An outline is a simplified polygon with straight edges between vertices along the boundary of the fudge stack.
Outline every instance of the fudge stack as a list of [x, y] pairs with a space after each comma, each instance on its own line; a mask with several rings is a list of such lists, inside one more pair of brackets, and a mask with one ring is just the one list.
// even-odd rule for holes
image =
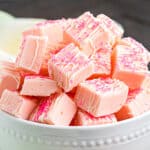
[[101, 14], [95, 17], [89, 12], [85, 12], [80, 16], [76, 18], [72, 18], [56, 20], [48, 20], [37, 24], [32, 28], [27, 30], [22, 33], [22, 41], [20, 45], [20, 50], [15, 62], [1, 61], [0, 64], [0, 109], [5, 112], [16, 117], [35, 122], [52, 125], [73, 126], [86, 126], [113, 123], [137, 116], [145, 112], [150, 110], [150, 93], [149, 89], [150, 85], [150, 74], [148, 70], [147, 65], [150, 59], [150, 55], [148, 51], [141, 43], [130, 37], [123, 37], [124, 31], [121, 26], [104, 14]]

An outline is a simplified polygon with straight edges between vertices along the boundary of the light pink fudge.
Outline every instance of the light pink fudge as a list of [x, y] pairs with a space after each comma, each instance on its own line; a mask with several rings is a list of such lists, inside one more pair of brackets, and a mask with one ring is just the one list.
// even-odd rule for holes
[[103, 14], [99, 14], [97, 17], [99, 21], [101, 26], [111, 34], [113, 38], [114, 36], [115, 40], [115, 41], [119, 39], [123, 36], [124, 31], [122, 27], [120, 26], [122, 25], [120, 25], [113, 20], [107, 16]]
[[38, 74], [41, 68], [41, 67], [43, 60], [44, 55], [46, 50], [47, 44], [47, 40], [49, 40], [45, 37], [36, 36], [28, 35], [30, 36], [26, 36], [23, 41], [22, 44], [19, 55], [18, 56], [16, 60], [16, 65], [19, 69], [20, 68], [27, 70], [31, 72], [36, 73]]
[[39, 105], [35, 110], [31, 116], [30, 119], [31, 121], [45, 123], [53, 125], [61, 125], [66, 126], [70, 124], [76, 112], [77, 108], [75, 103], [73, 102], [71, 98], [64, 93], [60, 93], [62, 94], [56, 94], [52, 95], [49, 97], [42, 100], [41, 101]]
[[135, 117], [144, 113], [145, 112], [149, 111], [150, 109], [150, 89], [144, 89], [146, 90], [140, 89], [135, 89], [137, 90], [130, 91], [128, 97], [127, 101], [123, 107], [122, 106], [121, 110], [116, 113], [116, 116], [119, 121]]
[[128, 93], [128, 87], [122, 82], [118, 80], [108, 78], [104, 79], [99, 79], [101, 78], [97, 79], [89, 80], [85, 81], [78, 86], [77, 89], [75, 96], [75, 101], [77, 104], [77, 106], [94, 116], [97, 117], [105, 116], [111, 114], [118, 111], [124, 104], [126, 101]]
[[111, 50], [99, 50], [89, 58], [91, 59], [91, 60], [94, 64], [94, 72], [92, 76], [95, 77], [99, 77], [99, 76], [103, 77], [108, 76], [111, 74]]
[[1, 60], [0, 65], [0, 71], [1, 69], [0, 76], [0, 98], [2, 94], [5, 89], [12, 90], [17, 90], [19, 89], [22, 82], [22, 78], [20, 74], [15, 68], [15, 67], [14, 63], [4, 61], [2, 62]]
[[17, 71], [17, 69], [14, 62], [6, 61], [2, 61], [4, 60], [0, 61], [0, 69], [8, 70], [13, 71]]
[[5, 90], [2, 95], [0, 101], [0, 109], [14, 116], [24, 119], [28, 119], [29, 116], [33, 110], [37, 105], [37, 100], [33, 98], [31, 98], [20, 96], [18, 92], [13, 91]]
[[85, 53], [85, 54], [89, 56], [98, 50], [102, 48], [103, 49], [110, 49], [114, 43], [111, 38], [110, 35], [100, 24], [98, 19], [93, 16], [90, 12], [86, 12], [80, 16], [76, 19], [75, 18], [65, 31], [64, 34], [64, 36], [67, 41], [71, 40], [69, 41], [73, 42], [80, 47], [81, 51]]
[[93, 71], [93, 63], [89, 60], [87, 56], [80, 51], [75, 45], [71, 43], [50, 59], [49, 64], [49, 70], [52, 71], [53, 77], [54, 75], [54, 80], [56, 80], [59, 86], [65, 90], [65, 92], [69, 92], [81, 82], [88, 78], [88, 77], [92, 75]]
[[131, 49], [132, 49], [138, 53], [139, 53], [139, 55], [143, 56], [146, 63], [148, 63], [150, 60], [150, 54], [148, 50], [144, 47], [144, 45], [133, 38], [131, 37], [126, 37], [124, 38], [119, 41], [118, 40], [118, 45], [124, 45], [130, 48]]
[[59, 91], [59, 89], [56, 83], [57, 82], [47, 77], [33, 76], [26, 76], [24, 80], [24, 81], [21, 92], [20, 93], [21, 95], [36, 96], [49, 96], [54, 93], [58, 91]]
[[40, 36], [46, 36], [48, 39], [46, 51], [45, 51], [41, 68], [40, 73], [42, 75], [48, 75], [48, 61], [51, 57], [51, 55], [56, 53], [60, 51], [63, 48], [69, 43], [68, 41], [64, 40], [64, 29], [67, 28], [68, 25], [71, 24], [72, 20], [71, 22], [72, 19], [67, 19], [69, 20], [63, 19], [59, 19], [61, 20], [49, 20], [39, 23], [32, 28], [23, 32], [23, 36], [25, 37], [29, 35]]
[[79, 126], [87, 126], [96, 125], [105, 124], [116, 123], [117, 121], [117, 120], [114, 114], [109, 115], [102, 117], [94, 117], [87, 113], [83, 111], [79, 110], [78, 111], [73, 121], [72, 125]]
[[68, 42], [64, 40], [64, 30], [68, 25], [69, 24], [71, 23], [71, 19], [67, 20], [65, 19], [61, 19], [59, 20], [49, 20], [39, 23], [32, 28], [23, 32], [23, 36], [33, 35], [38, 36], [47, 36], [48, 38], [48, 43], [47, 50], [47, 54], [51, 53], [55, 53], [64, 47]]
[[122, 45], [118, 45], [113, 49], [112, 56], [112, 78], [114, 78], [122, 81], [127, 84], [130, 89], [135, 89], [140, 88], [145, 78], [146, 74], [147, 70], [148, 72], [147, 61], [147, 56], [143, 53], [139, 51], [135, 48], [130, 47], [128, 46]]

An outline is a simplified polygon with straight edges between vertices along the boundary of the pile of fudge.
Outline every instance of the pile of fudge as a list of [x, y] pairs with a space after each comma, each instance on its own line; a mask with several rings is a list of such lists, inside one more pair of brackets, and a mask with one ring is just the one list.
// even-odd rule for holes
[[71, 126], [86, 126], [113, 123], [138, 116], [150, 110], [150, 74], [147, 65], [150, 59], [150, 55], [148, 51], [141, 43], [130, 37], [123, 37], [124, 31], [120, 25], [104, 14], [101, 14], [95, 17], [89, 12], [85, 12], [80, 16], [76, 18], [72, 18], [55, 20], [47, 20], [37, 24], [33, 27], [27, 30], [22, 33], [22, 39], [19, 52], [15, 62], [5, 61], [0, 61], [0, 110], [18, 118], [40, 123], [52, 125]]

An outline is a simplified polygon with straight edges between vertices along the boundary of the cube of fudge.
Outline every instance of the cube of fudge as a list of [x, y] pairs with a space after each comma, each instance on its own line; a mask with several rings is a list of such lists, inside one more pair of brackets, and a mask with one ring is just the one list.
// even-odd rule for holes
[[102, 48], [106, 49], [110, 49], [114, 43], [114, 41], [112, 41], [112, 37], [100, 24], [98, 19], [93, 16], [90, 12], [86, 12], [80, 16], [72, 21], [72, 25], [71, 23], [65, 31], [64, 34], [64, 38], [68, 41], [74, 42], [77, 46], [79, 46], [82, 52], [89, 56], [94, 53], [98, 50]]
[[150, 90], [148, 89], [142, 90], [144, 89], [138, 89], [130, 91], [128, 96], [127, 101], [123, 107], [116, 113], [117, 120], [119, 120], [119, 121], [135, 117], [142, 114], [143, 113], [150, 110]]
[[15, 90], [19, 89], [20, 85], [20, 77], [18, 76], [16, 76], [12, 73], [6, 72], [2, 72], [4, 73], [0, 73], [0, 98], [2, 94], [5, 89], [11, 90]]
[[146, 59], [143, 54], [139, 53], [136, 49], [126, 46], [122, 45], [117, 45], [114, 49], [112, 53], [112, 78], [115, 78], [120, 80], [124, 82], [128, 85], [130, 89], [135, 89], [140, 88], [143, 81], [146, 75], [145, 74], [148, 70], [147, 65], [147, 61], [144, 60]]
[[62, 94], [54, 94], [49, 97], [42, 100], [41, 101], [39, 105], [35, 110], [31, 116], [30, 119], [31, 121], [45, 123], [53, 125], [62, 125], [66, 126], [70, 124], [75, 114], [77, 109], [76, 105], [69, 96], [68, 96], [64, 93], [60, 93]]
[[20, 68], [27, 70], [31, 72], [36, 73], [38, 74], [40, 71], [43, 60], [44, 55], [46, 50], [47, 44], [47, 37], [34, 36], [30, 35], [31, 36], [26, 36], [23, 41], [22, 44], [19, 55], [18, 56], [16, 60], [16, 65], [19, 69]]
[[110, 76], [111, 74], [111, 50], [99, 50], [94, 54], [90, 57], [90, 58], [94, 64], [94, 71], [92, 77], [101, 77]]
[[117, 40], [121, 38], [123, 36], [124, 30], [121, 26], [122, 25], [120, 25], [113, 20], [107, 16], [103, 14], [101, 14], [97, 16], [98, 19], [101, 25], [102, 26], [108, 30], [109, 30], [109, 33], [110, 31], [113, 37], [114, 35], [116, 40]]
[[124, 38], [119, 41], [118, 42], [119, 45], [124, 45], [130, 47], [134, 49], [135, 52], [136, 50], [138, 54], [139, 53], [141, 56], [142, 54], [145, 59], [145, 62], [148, 63], [150, 62], [150, 51], [149, 53], [148, 49], [145, 48], [144, 45], [133, 38], [131, 37], [126, 37]]
[[78, 110], [78, 111], [72, 123], [73, 126], [85, 126], [98, 125], [105, 124], [116, 123], [117, 121], [117, 120], [114, 114], [109, 115], [101, 117], [94, 117], [89, 114], [88, 113], [81, 110]]
[[57, 82], [47, 77], [37, 76], [26, 76], [24, 80], [24, 82], [22, 86], [22, 89], [20, 93], [21, 95], [36, 96], [49, 96], [54, 93], [58, 91], [59, 89], [56, 83]]
[[12, 71], [17, 71], [17, 69], [14, 62], [4, 60], [0, 60], [0, 69]]
[[65, 90], [65, 92], [69, 92], [81, 82], [88, 78], [88, 77], [92, 75], [93, 71], [93, 63], [89, 60], [87, 56], [80, 51], [72, 42], [58, 53], [51, 58], [49, 62], [49, 70], [52, 71], [53, 77], [54, 75], [54, 80], [56, 80], [59, 86]]
[[2, 94], [5, 89], [12, 90], [17, 90], [19, 89], [21, 84], [22, 84], [22, 79], [21, 75], [16, 69], [14, 63], [9, 62], [5, 61], [0, 61], [0, 71], [1, 69], [0, 76], [0, 98]]
[[61, 20], [49, 20], [39, 23], [32, 28], [23, 32], [23, 36], [25, 37], [29, 35], [40, 36], [44, 36], [48, 37], [47, 46], [44, 56], [40, 72], [41, 75], [48, 75], [48, 61], [51, 57], [52, 54], [56, 54], [58, 52], [68, 44], [69, 42], [64, 40], [64, 29], [67, 28], [68, 25], [71, 24], [72, 20], [71, 22], [72, 19], [67, 19], [69, 20], [63, 19], [59, 19]]
[[55, 53], [64, 47], [68, 42], [64, 40], [64, 30], [68, 24], [72, 23], [71, 22], [70, 18], [69, 20], [63, 19], [59, 19], [61, 20], [47, 20], [43, 22], [37, 24], [32, 28], [23, 32], [23, 36], [33, 35], [38, 36], [46, 36], [48, 37], [48, 41], [47, 52], [51, 53]]
[[109, 115], [119, 111], [126, 101], [128, 93], [128, 89], [127, 85], [120, 81], [115, 79], [105, 78], [100, 78], [96, 79], [84, 81], [83, 83], [80, 83], [78, 87], [74, 98], [77, 105], [79, 107], [93, 116], [98, 117]]
[[16, 117], [18, 117], [24, 119], [28, 119], [29, 116], [33, 110], [37, 105], [37, 100], [34, 98], [32, 98], [20, 96], [18, 92], [6, 90], [2, 93], [2, 95], [0, 99], [0, 109]]
[[146, 51], [147, 53], [148, 51], [144, 46], [144, 45], [136, 40], [132, 37], [125, 37], [123, 38], [122, 39], [118, 41], [118, 45], [123, 45], [133, 48], [137, 48], [134, 50], [136, 50], [142, 53]]

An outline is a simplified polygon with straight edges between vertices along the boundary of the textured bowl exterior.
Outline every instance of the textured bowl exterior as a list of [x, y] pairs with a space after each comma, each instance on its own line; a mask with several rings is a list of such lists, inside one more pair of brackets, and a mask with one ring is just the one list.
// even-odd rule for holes
[[44, 125], [18, 119], [8, 115], [5, 113], [0, 111], [0, 150], [58, 150], [114, 150], [134, 150], [132, 149], [141, 150], [150, 150], [150, 141], [149, 143], [150, 135], [150, 113], [146, 113], [139, 117], [118, 123], [114, 124], [97, 126], [85, 127], [64, 127]]

